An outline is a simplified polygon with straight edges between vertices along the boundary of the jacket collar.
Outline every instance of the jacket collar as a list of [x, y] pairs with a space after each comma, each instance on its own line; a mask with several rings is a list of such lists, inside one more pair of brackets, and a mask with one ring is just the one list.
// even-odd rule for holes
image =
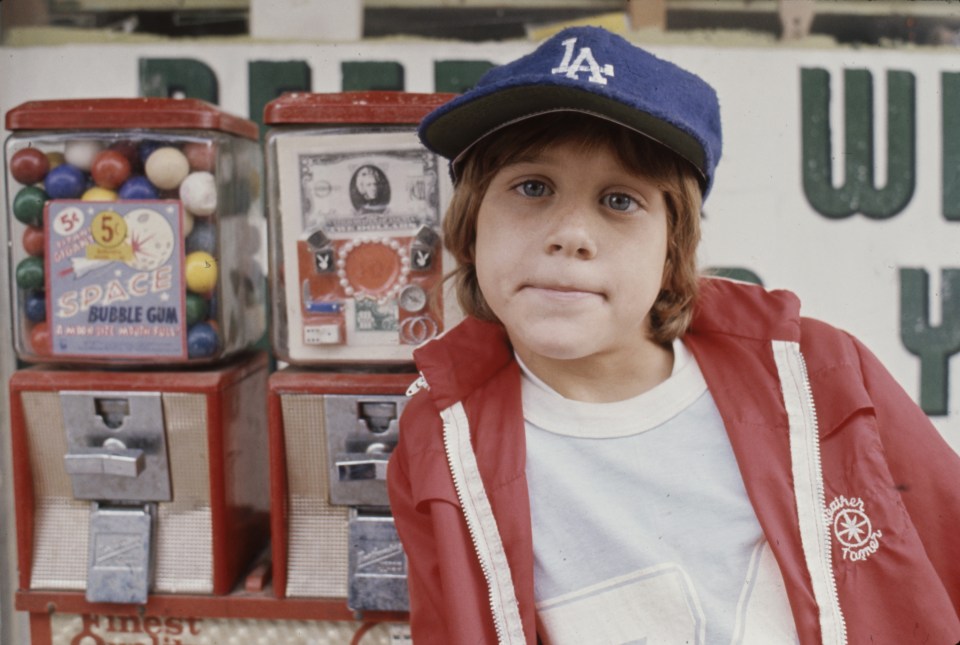
[[[513, 361], [513, 352], [504, 328], [499, 324], [468, 317], [459, 324], [415, 351], [414, 358], [438, 408], [442, 410], [460, 401]], [[759, 286], [720, 278], [704, 278], [701, 282], [701, 290], [690, 333], [718, 333], [760, 340], [798, 341], [800, 337], [800, 301], [793, 293], [781, 290], [768, 291]]]
[[430, 395], [439, 409], [443, 410], [460, 401], [487, 381], [495, 374], [512, 362], [513, 352], [505, 330], [499, 323], [485, 322], [468, 316], [461, 323], [414, 351], [414, 358], [420, 371], [430, 390]]
[[777, 340], [788, 341], [800, 341], [800, 301], [794, 293], [783, 290], [767, 290], [760, 286], [721, 278], [702, 278], [701, 290], [690, 330], [691, 333], [719, 333], [765, 341]]

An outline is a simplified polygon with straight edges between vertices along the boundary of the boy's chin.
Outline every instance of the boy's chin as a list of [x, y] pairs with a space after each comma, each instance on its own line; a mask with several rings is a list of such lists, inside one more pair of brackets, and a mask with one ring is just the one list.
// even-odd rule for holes
[[642, 357], [656, 345], [644, 332], [638, 330], [635, 336], [625, 336], [620, 329], [596, 320], [589, 324], [570, 321], [542, 320], [538, 323], [528, 323], [512, 330], [507, 326], [508, 334], [517, 353], [524, 362], [529, 364], [537, 361], [620, 360], [626, 355]]
[[587, 338], [580, 334], [570, 334], [554, 333], [545, 338], [525, 338], [514, 339], [514, 346], [521, 358], [526, 362], [539, 360], [560, 361], [571, 361], [590, 357], [602, 351], [593, 338]]

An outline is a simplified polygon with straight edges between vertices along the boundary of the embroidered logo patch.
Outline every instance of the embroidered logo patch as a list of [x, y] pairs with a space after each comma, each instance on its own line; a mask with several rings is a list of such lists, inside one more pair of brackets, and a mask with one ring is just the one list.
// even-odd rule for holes
[[863, 561], [875, 553], [879, 549], [882, 531], [873, 529], [872, 524], [865, 510], [863, 500], [857, 497], [849, 498], [838, 496], [829, 505], [827, 512], [827, 521], [832, 527], [833, 533], [841, 547], [844, 560]]
[[612, 64], [606, 64], [601, 67], [596, 60], [590, 47], [581, 47], [574, 58], [574, 49], [578, 38], [572, 38], [562, 41], [565, 48], [564, 54], [559, 66], [551, 69], [551, 74], [562, 74], [571, 79], [580, 80], [579, 73], [589, 73], [587, 81], [603, 85], [607, 85], [607, 77], [614, 77], [614, 68]]

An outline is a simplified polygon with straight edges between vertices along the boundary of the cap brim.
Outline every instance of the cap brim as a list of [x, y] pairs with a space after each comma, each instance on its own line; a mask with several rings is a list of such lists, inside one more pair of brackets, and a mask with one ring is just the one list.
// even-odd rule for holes
[[455, 98], [448, 110], [444, 110], [421, 128], [420, 134], [427, 146], [452, 161], [455, 173], [457, 164], [475, 144], [489, 135], [513, 123], [544, 114], [565, 111], [579, 112], [606, 119], [649, 137], [665, 146], [692, 164], [706, 181], [706, 158], [702, 147], [695, 138], [671, 124], [653, 115], [628, 106], [617, 100], [579, 89], [558, 85], [526, 85], [504, 88], [486, 95], [477, 97], [457, 107]]

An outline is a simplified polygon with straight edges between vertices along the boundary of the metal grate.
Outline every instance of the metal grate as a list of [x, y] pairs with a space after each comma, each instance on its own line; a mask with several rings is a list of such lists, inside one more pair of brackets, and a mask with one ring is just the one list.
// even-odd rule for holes
[[293, 597], [346, 597], [348, 570], [348, 508], [329, 504], [328, 459], [324, 425], [323, 395], [283, 395], [282, 402], [289, 493], [288, 508], [288, 562], [287, 595]]

